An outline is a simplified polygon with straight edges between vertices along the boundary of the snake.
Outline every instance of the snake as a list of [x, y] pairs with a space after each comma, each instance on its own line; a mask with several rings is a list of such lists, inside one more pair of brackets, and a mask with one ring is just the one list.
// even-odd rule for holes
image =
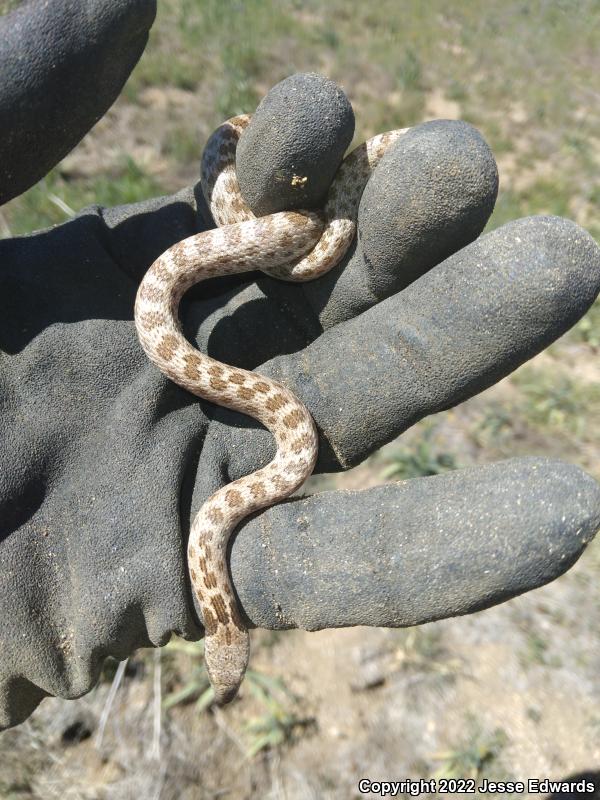
[[270, 377], [223, 363], [196, 349], [183, 335], [178, 315], [180, 299], [191, 286], [211, 278], [259, 270], [275, 278], [295, 282], [313, 280], [340, 263], [356, 235], [358, 209], [364, 187], [381, 158], [407, 129], [393, 130], [370, 138], [346, 156], [336, 171], [322, 210], [280, 211], [257, 218], [242, 196], [236, 175], [235, 162], [238, 143], [252, 116], [245, 114], [231, 118], [218, 127], [206, 142], [201, 161], [201, 188], [217, 227], [188, 237], [172, 245], [153, 262], [140, 283], [135, 300], [134, 320], [139, 341], [147, 356], [164, 375], [184, 389], [206, 401], [251, 416], [271, 432], [278, 448], [270, 463], [217, 489], [201, 506], [192, 522], [187, 545], [187, 562], [190, 584], [200, 610], [205, 633], [204, 660], [217, 705], [224, 705], [236, 696], [249, 660], [249, 632], [232, 585], [226, 559], [229, 540], [239, 523], [252, 513], [283, 500], [297, 490], [312, 473], [318, 455], [318, 433], [310, 412], [288, 387]]

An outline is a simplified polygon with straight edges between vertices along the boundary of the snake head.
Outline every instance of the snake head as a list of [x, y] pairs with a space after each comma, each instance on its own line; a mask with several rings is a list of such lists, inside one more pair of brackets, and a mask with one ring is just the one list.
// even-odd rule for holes
[[215, 634], [207, 635], [205, 639], [204, 657], [207, 670], [215, 695], [215, 701], [220, 707], [232, 701], [236, 695], [244, 676], [248, 662], [249, 654], [249, 632], [230, 626], [225, 632], [225, 626], [220, 626]]

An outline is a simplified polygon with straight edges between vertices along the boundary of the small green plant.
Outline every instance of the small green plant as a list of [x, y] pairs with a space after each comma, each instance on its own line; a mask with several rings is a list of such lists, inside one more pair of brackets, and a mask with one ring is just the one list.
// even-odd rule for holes
[[508, 741], [508, 737], [502, 729], [498, 728], [491, 734], [485, 734], [477, 724], [472, 722], [472, 732], [465, 742], [453, 749], [437, 754], [435, 760], [441, 762], [440, 766], [432, 776], [436, 778], [479, 778], [498, 756]]
[[393, 478], [400, 479], [409, 479], [417, 477], [436, 475], [457, 468], [457, 463], [455, 457], [447, 452], [437, 450], [432, 441], [434, 433], [434, 428], [427, 428], [414, 447], [410, 448], [401, 447], [390, 456], [390, 463], [382, 472], [381, 477], [385, 479]]
[[451, 77], [446, 92], [449, 99], [458, 102], [465, 101], [468, 96], [467, 86], [463, 83]]
[[[550, 643], [546, 637], [542, 635], [533, 618], [517, 605], [513, 611], [515, 624], [523, 634], [524, 645], [518, 654], [521, 665], [526, 668], [536, 665], [540, 665], [548, 667], [556, 667], [561, 665], [560, 657], [551, 653]], [[543, 605], [539, 608], [541, 613], [548, 613]]]
[[581, 435], [583, 431], [586, 416], [591, 415], [600, 402], [600, 387], [593, 385], [586, 385], [572, 379], [561, 371], [529, 367], [518, 371], [511, 380], [523, 391], [525, 399], [523, 411], [530, 421], [541, 427], [549, 427]]
[[494, 440], [507, 435], [512, 431], [513, 425], [513, 413], [507, 408], [500, 404], [491, 402], [486, 408], [481, 419], [476, 425], [474, 431], [476, 440], [482, 439], [486, 441], [489, 439]]
[[548, 650], [549, 644], [537, 631], [529, 630], [526, 636], [525, 647], [520, 654], [519, 659], [522, 665], [526, 667], [536, 664], [551, 667], [557, 667], [561, 666], [561, 661], [558, 656], [549, 654]]
[[333, 28], [326, 27], [319, 30], [319, 35], [323, 44], [327, 47], [333, 50], [337, 50], [340, 45], [340, 39], [338, 35]]
[[194, 702], [199, 714], [210, 706], [214, 700], [214, 691], [210, 683], [204, 661], [204, 641], [194, 642], [186, 642], [182, 640], [173, 640], [165, 648], [166, 655], [173, 655], [182, 654], [189, 657], [192, 662], [192, 668], [186, 682], [181, 688], [166, 695], [162, 704], [164, 709], [168, 710], [177, 705]]
[[162, 149], [163, 153], [171, 157], [178, 163], [184, 166], [198, 162], [201, 156], [202, 146], [198, 135], [192, 127], [184, 126], [180, 126], [169, 132]]
[[[499, 195], [492, 214], [485, 228], [486, 233], [526, 214], [523, 201], [520, 195], [509, 188], [505, 188]], [[494, 152], [498, 152], [499, 148], [495, 137], [493, 141]]]
[[161, 193], [161, 185], [131, 158], [127, 157], [112, 172], [91, 178], [72, 181], [62, 174], [59, 166], [29, 190], [3, 207], [3, 217], [7, 231], [15, 235], [24, 234], [64, 222], [84, 207], [93, 204], [111, 206], [136, 202]]
[[247, 751], [248, 758], [252, 758], [263, 750], [270, 748], [274, 749], [292, 741], [297, 730], [316, 726], [315, 717], [301, 717], [289, 708], [290, 701], [297, 703], [298, 699], [293, 696], [280, 679], [270, 677], [249, 669], [246, 675], [246, 680], [252, 694], [263, 708], [263, 713], [250, 719], [244, 727], [248, 742]]
[[230, 70], [218, 99], [217, 105], [217, 109], [221, 117], [225, 119], [232, 116], [245, 113], [250, 113], [257, 107], [259, 100], [258, 93], [253, 89], [250, 83], [244, 74], [236, 70]]
[[571, 333], [571, 335], [575, 340], [583, 342], [587, 344], [595, 350], [600, 349], [600, 301], [597, 300], [585, 316], [576, 324]]
[[418, 91], [422, 88], [421, 84], [422, 78], [422, 69], [420, 60], [415, 51], [410, 46], [406, 50], [398, 72], [398, 80], [403, 90]]
[[526, 664], [529, 663], [546, 664], [546, 656], [548, 645], [544, 638], [540, 635], [535, 633], [531, 633], [527, 636], [526, 643], [526, 650], [522, 655], [521, 661]]
[[561, 174], [547, 178], [540, 178], [522, 190], [520, 194], [524, 205], [526, 214], [553, 214], [559, 216], [567, 216], [569, 212], [569, 202], [571, 191], [567, 176]]
[[11, 11], [18, 7], [24, 0], [0, 0], [0, 16], [7, 14]]
[[224, 118], [243, 113], [250, 113], [254, 111], [260, 99], [258, 94], [253, 85], [255, 80], [260, 76], [261, 68], [261, 60], [259, 52], [251, 42], [246, 42], [243, 46], [237, 41], [225, 46], [223, 56], [224, 65], [223, 74], [223, 81], [217, 103], [217, 109], [220, 115]]
[[[263, 709], [262, 713], [252, 718], [243, 726], [247, 741], [247, 758], [252, 758], [265, 749], [279, 747], [292, 740], [298, 729], [314, 726], [315, 718], [299, 716], [289, 705], [298, 703], [298, 699], [287, 688], [281, 679], [268, 676], [256, 670], [247, 669], [244, 685]], [[182, 686], [167, 694], [161, 704], [166, 711], [178, 705], [193, 703], [198, 713], [202, 713], [214, 703], [214, 691], [210, 683], [204, 661], [204, 641], [190, 642], [177, 639], [172, 641], [164, 648], [168, 663], [176, 660], [181, 654], [191, 660], [192, 666]]]
[[590, 727], [596, 736], [600, 737], [600, 716], [596, 715], [588, 722], [589, 729]]
[[402, 641], [395, 653], [395, 659], [402, 669], [414, 669], [446, 678], [454, 676], [460, 671], [461, 665], [459, 660], [450, 658], [443, 641], [442, 632], [440, 628], [432, 626], [410, 628], [406, 631], [401, 632]]

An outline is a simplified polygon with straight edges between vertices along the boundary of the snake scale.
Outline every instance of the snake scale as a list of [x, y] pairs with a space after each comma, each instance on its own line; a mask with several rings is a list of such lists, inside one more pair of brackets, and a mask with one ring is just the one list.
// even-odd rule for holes
[[331, 185], [323, 212], [299, 211], [274, 213], [257, 219], [241, 196], [235, 169], [236, 145], [251, 116], [245, 114], [226, 121], [210, 137], [203, 153], [201, 173], [202, 188], [217, 228], [190, 236], [169, 248], [152, 264], [140, 284], [135, 303], [135, 324], [141, 345], [152, 362], [171, 380], [202, 399], [254, 417], [274, 435], [278, 452], [268, 465], [219, 489], [204, 502], [192, 524], [187, 551], [190, 580], [201, 610], [205, 631], [205, 662], [218, 704], [229, 702], [236, 694], [245, 672], [249, 655], [249, 635], [233, 591], [226, 560], [227, 544], [237, 524], [251, 513], [285, 499], [311, 475], [319, 449], [316, 427], [306, 406], [284, 385], [254, 372], [223, 364], [198, 351], [183, 336], [178, 318], [178, 307], [183, 294], [194, 284], [213, 277], [258, 270], [287, 281], [311, 281], [340, 262], [354, 238], [359, 203], [366, 181], [383, 155], [406, 129], [379, 134], [353, 150], [342, 162]]

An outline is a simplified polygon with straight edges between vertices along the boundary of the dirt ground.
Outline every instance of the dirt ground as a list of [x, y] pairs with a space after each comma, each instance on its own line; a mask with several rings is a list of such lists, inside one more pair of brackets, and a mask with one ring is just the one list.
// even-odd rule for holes
[[395, 780], [420, 777], [486, 777], [497, 780], [563, 777], [597, 768], [600, 763], [599, 609], [597, 577], [600, 549], [597, 543], [568, 574], [548, 586], [471, 617], [436, 622], [417, 630], [401, 631], [359, 628], [315, 633], [289, 632], [277, 635], [256, 634], [252, 669], [283, 676], [302, 718], [290, 743], [248, 760], [242, 726], [258, 711], [246, 687], [233, 708], [198, 715], [193, 706], [181, 706], [161, 716], [160, 749], [155, 745], [157, 659], [138, 665], [119, 687], [100, 743], [97, 728], [112, 684], [104, 683], [88, 697], [73, 702], [47, 699], [28, 722], [0, 738], [4, 774], [23, 772], [22, 789], [4, 797], [75, 798], [266, 798], [342, 800], [362, 797], [357, 788], [360, 778]]

